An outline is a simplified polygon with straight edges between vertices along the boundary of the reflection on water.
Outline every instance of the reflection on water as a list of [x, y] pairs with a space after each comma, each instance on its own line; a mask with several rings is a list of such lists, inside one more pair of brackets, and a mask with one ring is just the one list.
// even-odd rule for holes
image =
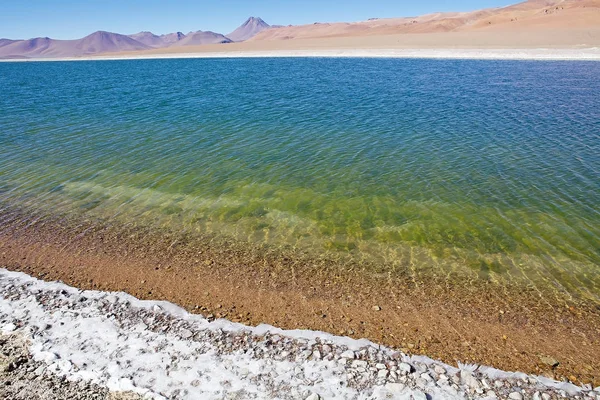
[[296, 248], [309, 252], [376, 262], [385, 270], [468, 271], [488, 280], [515, 279], [565, 289], [597, 300], [600, 293], [600, 100], [599, 63], [400, 60], [247, 59], [243, 60], [160, 60], [103, 62], [0, 64], [0, 204], [48, 213], [86, 216], [115, 222], [227, 236], [243, 241]]

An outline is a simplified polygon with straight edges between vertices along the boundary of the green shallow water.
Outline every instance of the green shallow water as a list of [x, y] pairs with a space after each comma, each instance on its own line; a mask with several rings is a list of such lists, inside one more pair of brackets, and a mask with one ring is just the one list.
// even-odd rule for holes
[[599, 301], [600, 290], [600, 63], [554, 62], [322, 59], [242, 59], [238, 60], [163, 60], [0, 64], [0, 203], [4, 210], [18, 207], [53, 215], [70, 215], [120, 223], [218, 235], [246, 242], [295, 248], [315, 254], [372, 262], [389, 271], [465, 272], [487, 279], [542, 284]]

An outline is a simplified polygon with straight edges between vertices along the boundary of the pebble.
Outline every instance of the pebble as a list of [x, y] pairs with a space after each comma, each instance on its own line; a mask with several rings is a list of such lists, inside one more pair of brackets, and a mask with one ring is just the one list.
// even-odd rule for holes
[[480, 388], [480, 384], [478, 380], [470, 373], [465, 371], [461, 371], [461, 378], [464, 383], [470, 388], [474, 390], [478, 389]]
[[423, 392], [419, 390], [415, 390], [412, 394], [412, 399], [417, 400], [427, 400], [427, 395]]
[[386, 389], [393, 393], [399, 393], [403, 392], [406, 386], [404, 384], [400, 383], [387, 383], [385, 386]]
[[353, 367], [356, 368], [366, 368], [368, 365], [369, 364], [365, 361], [361, 360], [354, 360], [352, 364]]
[[435, 365], [434, 367], [434, 371], [438, 374], [444, 374], [446, 373], [446, 369], [439, 365]]
[[180, 336], [185, 339], [188, 339], [192, 337], [193, 335], [193, 334], [190, 330], [186, 329], [182, 329], [180, 332]]
[[[441, 364], [427, 364], [421, 361], [401, 362], [405, 355], [399, 352], [392, 353], [372, 345], [353, 351], [333, 340], [318, 338], [312, 340], [295, 338], [278, 334], [258, 336], [248, 330], [233, 331], [205, 328], [205, 320], [200, 324], [173, 316], [157, 305], [147, 308], [139, 308], [115, 295], [106, 295], [97, 308], [118, 325], [120, 330], [126, 335], [128, 329], [137, 334], [146, 330], [156, 332], [171, 332], [195, 346], [202, 342], [215, 348], [215, 358], [243, 383], [257, 386], [276, 397], [285, 397], [291, 394], [293, 398], [312, 400], [337, 397], [333, 383], [325, 371], [330, 371], [341, 380], [346, 379], [342, 384], [359, 393], [358, 397], [365, 397], [374, 387], [383, 385], [386, 390], [403, 398], [410, 393], [413, 399], [427, 400], [426, 393], [436, 386], [456, 397], [463, 393], [467, 398], [480, 399], [484, 397], [523, 400], [536, 390], [533, 400], [551, 400], [550, 392], [556, 398], [561, 392], [544, 386], [534, 378], [523, 378], [519, 380], [500, 379], [492, 381], [478, 370], [471, 372], [464, 370], [458, 374], [451, 373]], [[52, 292], [31, 294], [26, 287], [17, 286], [10, 293], [6, 288], [1, 294], [16, 300], [43, 297], [48, 312], [69, 313], [69, 318], [96, 306], [97, 300], [91, 296], [83, 303], [80, 296], [62, 295], [57, 303]], [[30, 380], [56, 379], [56, 374], [75, 370], [84, 373], [89, 371], [77, 361], [72, 365], [68, 355], [51, 353], [57, 349], [49, 346], [43, 354], [46, 359], [36, 364], [29, 364], [25, 371]], [[42, 328], [49, 322], [57, 327], [62, 323], [54, 319], [33, 320], [27, 327], [26, 316], [16, 321], [14, 316], [0, 316], [0, 326], [15, 325], [12, 330], [23, 331], [36, 326], [43, 335], [56, 334], [56, 328], [49, 324], [47, 328]], [[170, 353], [169, 366], [173, 372], [187, 364], [195, 365], [192, 352], [185, 352], [185, 346]], [[262, 366], [251, 374], [247, 368], [239, 368], [228, 356], [237, 352], [252, 357]], [[230, 391], [238, 384], [219, 382], [223, 389], [222, 398], [244, 398], [248, 393]], [[172, 398], [188, 397], [184, 389], [175, 389], [168, 395]], [[583, 390], [579, 399], [594, 399], [596, 393]], [[195, 387], [201, 387], [206, 381], [199, 371]], [[289, 372], [278, 369], [283, 359]], [[117, 362], [130, 362], [126, 355], [122, 360], [112, 359]], [[54, 369], [45, 367], [45, 362], [52, 363]], [[76, 398], [73, 396], [56, 396], [53, 398]], [[81, 381], [76, 386], [92, 384]], [[319, 390], [321, 395], [306, 389]], [[320, 385], [325, 379], [329, 386]], [[523, 387], [522, 391], [516, 391], [518, 386]], [[0, 282], [5, 279], [0, 273]], [[109, 379], [116, 378], [107, 374]]]
[[398, 364], [398, 369], [404, 373], [407, 374], [411, 372], [412, 370], [412, 368], [410, 364], [404, 362], [400, 362], [402, 363]]
[[348, 350], [346, 351], [345, 351], [340, 355], [342, 358], [353, 359], [355, 358], [355, 353], [353, 351], [349, 350]]
[[420, 375], [421, 378], [427, 381], [433, 381], [433, 379], [429, 373], [425, 372]]

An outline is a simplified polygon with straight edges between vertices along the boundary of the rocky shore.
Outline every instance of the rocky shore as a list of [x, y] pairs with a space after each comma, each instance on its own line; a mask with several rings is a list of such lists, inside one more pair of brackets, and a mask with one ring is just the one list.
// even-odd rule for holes
[[450, 366], [424, 357], [415, 357], [363, 340], [355, 340], [314, 331], [285, 331], [266, 325], [253, 327], [191, 314], [170, 303], [138, 300], [128, 294], [78, 290], [59, 283], [43, 282], [24, 274], [0, 270], [0, 368], [1, 372], [0, 397], [8, 399], [113, 399], [142, 398], [165, 399], [396, 399], [558, 399], [567, 398], [600, 400], [600, 388], [583, 387], [520, 373], [510, 373], [475, 365]]

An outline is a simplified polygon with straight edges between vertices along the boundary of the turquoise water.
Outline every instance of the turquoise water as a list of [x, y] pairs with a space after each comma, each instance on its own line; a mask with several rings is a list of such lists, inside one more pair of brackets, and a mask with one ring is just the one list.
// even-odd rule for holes
[[0, 204], [5, 211], [15, 206], [51, 214], [82, 216], [105, 221], [220, 235], [245, 242], [291, 247], [318, 254], [344, 255], [359, 261], [370, 260], [389, 270], [435, 271], [465, 271], [489, 280], [520, 279], [524, 282], [543, 283], [598, 300], [600, 283], [600, 63], [573, 62], [473, 61], [341, 59], [201, 59], [30, 63], [0, 63]]

